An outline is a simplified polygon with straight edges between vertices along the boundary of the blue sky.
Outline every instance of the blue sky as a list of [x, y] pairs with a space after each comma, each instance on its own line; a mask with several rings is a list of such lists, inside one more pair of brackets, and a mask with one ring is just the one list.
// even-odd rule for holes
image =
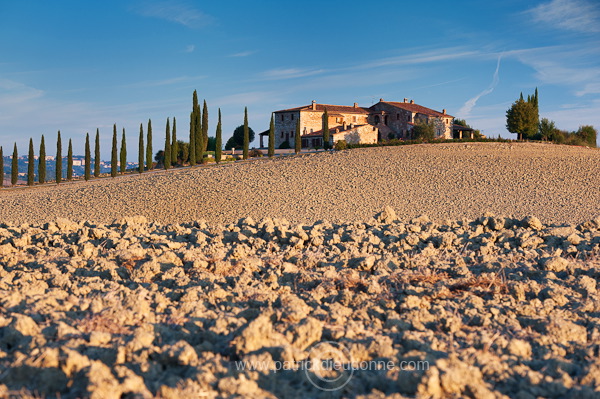
[[248, 106], [250, 125], [257, 133], [267, 129], [271, 111], [317, 102], [321, 103], [369, 106], [380, 99], [401, 101], [406, 97], [422, 105], [462, 117], [489, 136], [515, 137], [505, 130], [505, 112], [522, 90], [526, 96], [539, 87], [541, 116], [554, 120], [559, 128], [574, 130], [585, 123], [600, 127], [600, 3], [594, 0], [563, 0], [482, 2], [478, 0], [404, 2], [395, 0], [382, 0], [373, 5], [360, 1], [193, 1], [189, 0], [155, 1], [128, 0], [82, 1], [0, 0], [0, 144], [8, 155], [15, 140], [24, 155], [29, 137], [37, 144], [44, 133], [48, 143], [54, 143], [57, 130], [74, 142], [75, 153], [82, 153], [85, 133], [101, 129], [103, 159], [108, 159], [113, 122], [127, 131], [130, 158], [134, 161], [140, 124], [152, 119], [155, 150], [161, 146], [167, 117], [177, 117], [178, 137], [187, 138], [193, 89], [209, 104], [210, 134], [214, 135], [218, 107], [222, 109], [225, 140], [243, 120], [244, 107]]

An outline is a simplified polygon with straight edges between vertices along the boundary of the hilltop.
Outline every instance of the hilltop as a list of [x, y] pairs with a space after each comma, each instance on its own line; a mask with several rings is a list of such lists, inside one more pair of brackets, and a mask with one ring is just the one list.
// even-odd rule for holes
[[321, 153], [271, 159], [262, 159], [227, 165], [189, 168], [60, 185], [0, 191], [0, 221], [15, 223], [44, 223], [60, 217], [74, 220], [107, 223], [125, 216], [142, 215], [151, 221], [163, 223], [179, 223], [203, 219], [210, 223], [229, 223], [248, 216], [260, 221], [263, 217], [284, 218], [292, 222], [368, 220], [374, 210], [389, 206], [395, 208], [400, 220], [408, 220], [424, 213], [434, 220], [476, 218], [486, 212], [519, 218], [532, 214], [545, 222], [564, 223], [579, 223], [597, 216], [600, 210], [600, 151], [581, 147], [524, 143], [451, 143], [360, 149], [329, 153]]

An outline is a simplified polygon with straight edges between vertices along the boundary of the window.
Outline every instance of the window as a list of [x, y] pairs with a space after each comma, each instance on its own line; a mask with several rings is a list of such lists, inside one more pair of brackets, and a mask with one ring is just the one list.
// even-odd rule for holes
[[353, 118], [353, 122], [357, 122], [357, 118], [355, 115]]
[[291, 131], [290, 133], [290, 137], [294, 137], [294, 131]]
[[294, 114], [291, 114], [291, 120], [294, 120]]
[[401, 114], [397, 113], [397, 120], [400, 120], [400, 115]]
[[283, 122], [284, 118], [284, 114], [281, 114], [281, 119]]
[[281, 134], [281, 138], [285, 137], [284, 136], [284, 132], [282, 130]]

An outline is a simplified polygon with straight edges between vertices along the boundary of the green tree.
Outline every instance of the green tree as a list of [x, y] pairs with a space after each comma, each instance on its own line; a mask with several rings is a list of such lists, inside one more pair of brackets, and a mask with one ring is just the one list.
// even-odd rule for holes
[[527, 102], [519, 98], [506, 113], [507, 121], [506, 127], [509, 132], [518, 134], [518, 140], [527, 139], [534, 139], [538, 130], [538, 118], [534, 104], [531, 102]]
[[18, 155], [17, 146], [16, 142], [15, 142], [13, 151], [11, 173], [11, 183], [13, 186], [17, 184], [18, 178]]
[[144, 138], [143, 125], [141, 122], [140, 127], [139, 140], [138, 161], [138, 171], [140, 174], [144, 172], [144, 163], [145, 157], [144, 142]]
[[181, 159], [182, 164], [186, 163], [188, 161], [189, 155], [189, 143], [178, 140], [177, 144], [178, 150], [178, 159]]
[[100, 166], [101, 162], [100, 145], [99, 133], [99, 129], [97, 127], [97, 130], [95, 138], [95, 143], [94, 164], [94, 177], [99, 179], [100, 175]]
[[57, 141], [56, 162], [55, 180], [57, 184], [60, 184], [62, 180], [62, 143], [60, 131], [58, 131]]
[[218, 112], [218, 121], [216, 131], [215, 157], [215, 159], [216, 163], [220, 163], [222, 155], [222, 132], [221, 115], [221, 111], [219, 107]]
[[173, 117], [172, 142], [171, 140], [171, 159], [172, 165], [176, 165], [178, 162], [178, 155], [179, 151], [178, 147], [178, 143], [176, 135], [176, 119], [177, 118]]
[[208, 110], [206, 100], [203, 101], [202, 121], [202, 125], [203, 147], [203, 151], [206, 152], [208, 148], [208, 143], [209, 135], [208, 137], [209, 122], [208, 118], [209, 118]]
[[116, 123], [115, 125], [114, 123], [113, 130], [112, 146], [111, 155], [111, 177], [115, 178], [118, 172], [118, 165], [117, 167], [118, 160], [117, 139]]
[[540, 121], [539, 126], [539, 132], [542, 139], [543, 140], [555, 141], [556, 133], [557, 128], [556, 127], [554, 121], [552, 121], [546, 118], [542, 118]]
[[127, 156], [126, 139], [125, 128], [123, 128], [122, 135], [120, 154], [120, 171], [122, 175], [126, 172], [127, 162]]
[[322, 119], [322, 124], [323, 144], [325, 149], [329, 149], [330, 141], [329, 120], [329, 118], [327, 108], [325, 108], [324, 113]]
[[586, 143], [589, 147], [596, 147], [597, 137], [597, 130], [593, 126], [589, 125], [580, 126], [578, 130], [575, 134], [579, 138]]
[[68, 149], [67, 160], [67, 176], [66, 176], [68, 181], [72, 181], [73, 177], [73, 156], [72, 141], [73, 140], [69, 139]]
[[196, 164], [196, 150], [195, 152], [196, 146], [195, 142], [196, 132], [195, 134], [196, 128], [195, 113], [192, 111], [190, 115], [190, 141], [188, 147], [189, 153], [188, 155], [190, 167]]
[[195, 117], [195, 131], [196, 135], [195, 139], [196, 163], [199, 164], [203, 163], [204, 155], [204, 139], [202, 123], [202, 116], [200, 107], [196, 104]]
[[84, 174], [84, 178], [86, 181], [90, 180], [91, 170], [91, 153], [90, 146], [89, 133], [86, 133], [85, 150], [85, 157]]
[[191, 166], [202, 162], [204, 145], [202, 141], [203, 134], [202, 133], [202, 117], [198, 101], [197, 91], [194, 89], [193, 97], [192, 111], [190, 117], [190, 152], [189, 157]]
[[295, 135], [295, 153], [298, 154], [301, 150], [301, 144], [300, 125], [300, 119], [298, 119], [296, 124]]
[[3, 149], [1, 145], [0, 148], [0, 187], [3, 187], [4, 185], [4, 168]]
[[171, 148], [170, 127], [170, 123], [169, 118], [167, 118], [166, 127], [166, 134], [164, 152], [164, 168], [168, 170], [171, 166]]
[[[233, 148], [238, 149], [242, 149], [244, 145], [244, 125], [240, 125], [235, 129], [231, 138], [227, 142], [224, 149], [229, 149]], [[249, 136], [249, 141], [252, 142], [255, 137], [255, 133], [251, 127], [248, 128]]]
[[431, 123], [426, 123], [423, 121], [419, 121], [413, 128], [413, 135], [415, 139], [423, 141], [432, 141], [435, 137], [435, 126]]
[[152, 129], [151, 120], [149, 119], [148, 123], [148, 127], [146, 145], [146, 166], [148, 170], [154, 169], [153, 168], [153, 155], [152, 150], [153, 152], [152, 145]]
[[34, 183], [35, 166], [35, 159], [33, 141], [31, 137], [30, 139], [29, 146], [28, 167], [28, 176], [27, 185], [31, 187]]
[[271, 117], [269, 133], [268, 140], [268, 154], [269, 158], [274, 156], [275, 144], [275, 131], [274, 120], [274, 116], [272, 113]]
[[249, 145], [250, 140], [249, 139], [248, 115], [247, 108], [247, 107], [245, 107], [244, 117], [243, 134], [244, 132], [243, 139], [243, 159], [248, 159]]
[[39, 184], [44, 184], [46, 181], [46, 159], [45, 140], [44, 135], [42, 135], [40, 145], [39, 157], [38, 166], [38, 180]]
[[216, 136], [209, 136], [208, 139], [207, 151], [212, 151], [212, 152], [216, 151]]

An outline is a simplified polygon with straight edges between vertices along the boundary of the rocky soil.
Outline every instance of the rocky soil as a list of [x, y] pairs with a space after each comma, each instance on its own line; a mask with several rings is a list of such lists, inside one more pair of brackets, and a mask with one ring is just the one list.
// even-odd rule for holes
[[[214, 398], [239, 397], [292, 398], [475, 397], [479, 398], [598, 397], [600, 393], [600, 297], [597, 283], [600, 276], [600, 217], [577, 225], [549, 225], [532, 216], [517, 219], [487, 214], [475, 219], [460, 219], [439, 223], [424, 216], [401, 222], [390, 207], [364, 222], [295, 224], [282, 219], [244, 220], [222, 226], [200, 222], [161, 225], [141, 217], [124, 218], [109, 224], [58, 219], [44, 224], [2, 224], [0, 233], [0, 396], [64, 398]], [[339, 372], [346, 385], [325, 392], [336, 381], [317, 387], [319, 370], [277, 369], [278, 365], [314, 359], [314, 346], [337, 345], [349, 361], [401, 365], [405, 362], [429, 362], [419, 370], [396, 367]], [[239, 367], [241, 361], [265, 366], [257, 369]]]
[[296, 223], [310, 223], [322, 219], [340, 222], [369, 219], [374, 211], [391, 205], [404, 222], [424, 213], [439, 223], [445, 219], [477, 218], [487, 211], [522, 218], [532, 213], [546, 223], [580, 223], [595, 217], [600, 213], [600, 150], [557, 145], [500, 143], [454, 143], [365, 149], [262, 160], [219, 166], [202, 167], [68, 184], [42, 186], [32, 189], [0, 190], [0, 222], [44, 224], [62, 216], [71, 220], [109, 223], [124, 216], [143, 215], [151, 221], [166, 223], [183, 223], [202, 218], [213, 224], [231, 222], [248, 216], [257, 220], [267, 217], [285, 218]]

